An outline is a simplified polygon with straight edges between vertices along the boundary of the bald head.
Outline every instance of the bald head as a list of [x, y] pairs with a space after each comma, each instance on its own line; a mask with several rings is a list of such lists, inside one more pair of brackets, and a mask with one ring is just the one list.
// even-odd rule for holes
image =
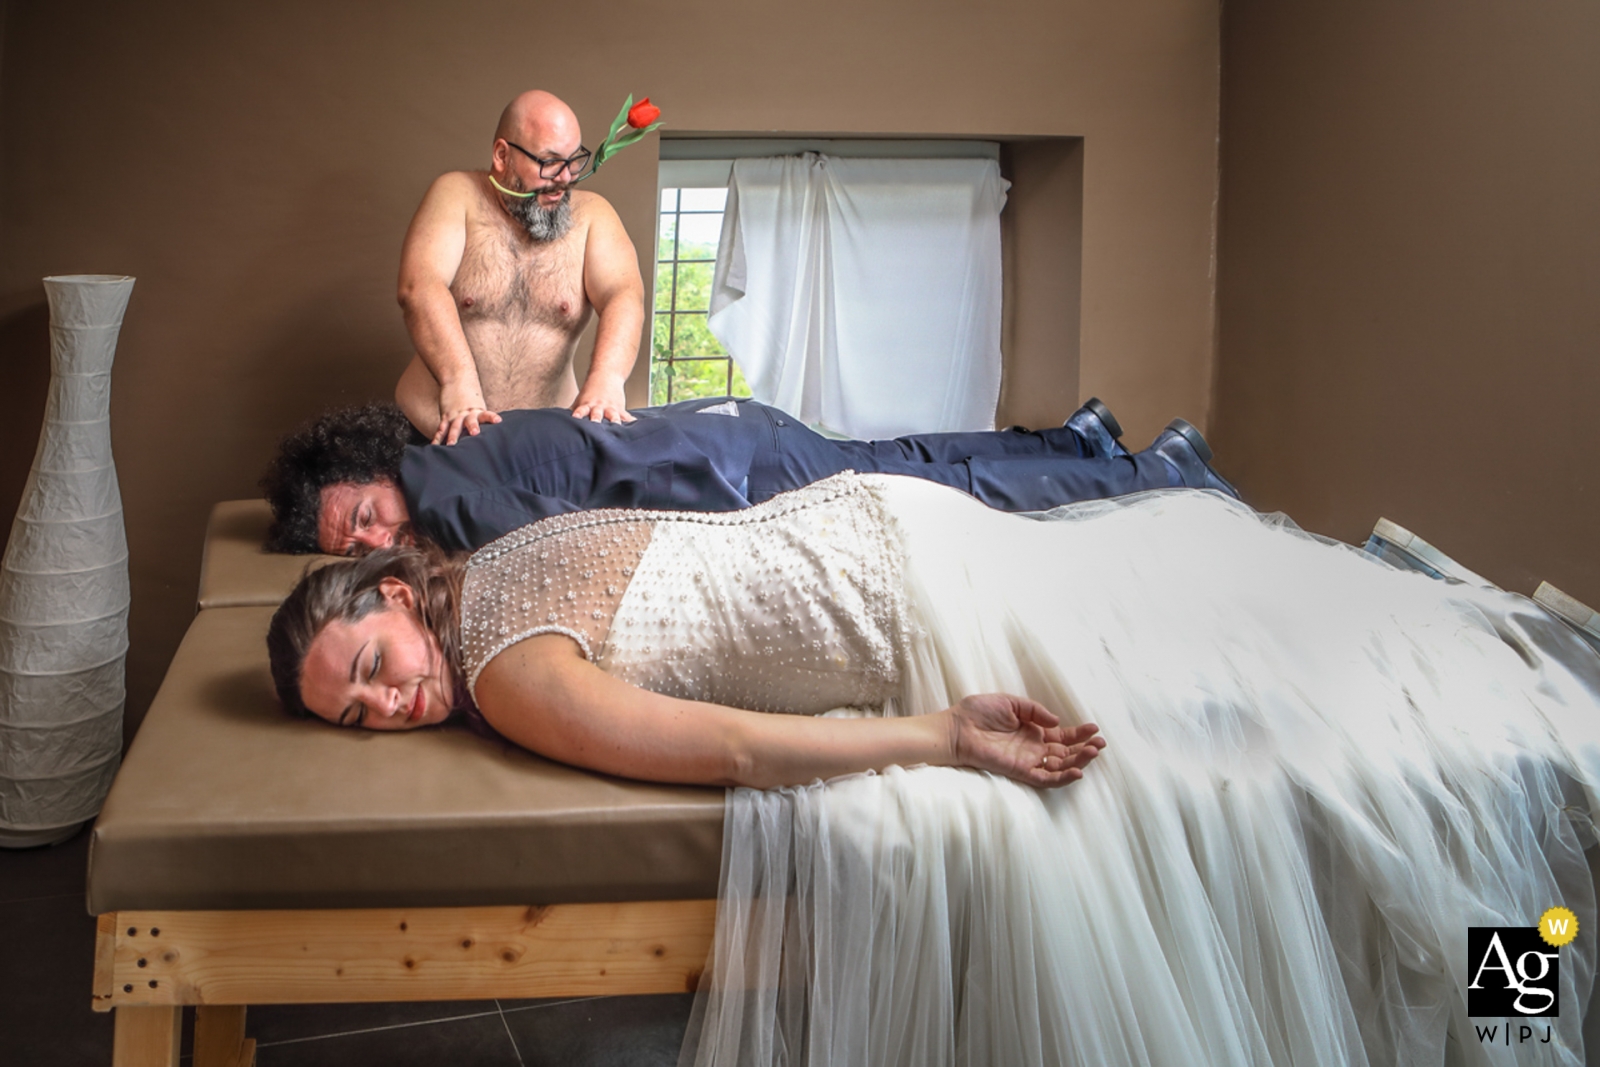
[[571, 144], [574, 151], [581, 138], [577, 117], [568, 105], [553, 94], [540, 90], [530, 90], [514, 98], [502, 112], [494, 137], [520, 143], [531, 148], [535, 144], [553, 147]]
[[586, 157], [576, 158], [582, 143], [577, 116], [562, 100], [547, 92], [533, 89], [518, 96], [505, 108], [498, 125], [492, 151], [489, 178], [501, 190], [500, 205], [507, 214], [520, 223], [536, 243], [560, 239], [569, 231], [572, 222], [571, 185], [581, 177]]

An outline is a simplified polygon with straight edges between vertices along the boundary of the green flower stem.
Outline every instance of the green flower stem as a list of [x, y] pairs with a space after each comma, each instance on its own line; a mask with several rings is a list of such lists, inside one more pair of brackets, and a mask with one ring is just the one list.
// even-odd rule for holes
[[521, 199], [531, 198], [538, 195], [537, 191], [529, 192], [517, 192], [507, 189], [495, 180], [491, 173], [489, 179], [494, 187], [500, 192], [505, 195]]
[[611, 125], [607, 135], [595, 151], [594, 164], [590, 169], [579, 181], [592, 177], [610, 157], [623, 148], [635, 143], [651, 132], [659, 128], [661, 124], [659, 120], [642, 129], [635, 128], [627, 125], [628, 114], [634, 104], [634, 98], [630, 93]]

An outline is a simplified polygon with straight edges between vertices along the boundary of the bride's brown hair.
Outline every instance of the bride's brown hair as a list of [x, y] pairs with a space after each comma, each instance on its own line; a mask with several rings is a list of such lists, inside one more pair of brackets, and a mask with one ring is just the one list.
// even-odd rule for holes
[[333, 621], [355, 622], [385, 605], [379, 585], [384, 578], [394, 578], [408, 585], [416, 595], [416, 609], [426, 629], [436, 637], [455, 684], [457, 706], [464, 704], [460, 649], [459, 604], [463, 565], [432, 545], [382, 549], [355, 559], [337, 561], [307, 572], [277, 610], [270, 623], [267, 640], [272, 681], [286, 710], [304, 718], [312, 715], [300, 695], [301, 676], [310, 645], [323, 628]]

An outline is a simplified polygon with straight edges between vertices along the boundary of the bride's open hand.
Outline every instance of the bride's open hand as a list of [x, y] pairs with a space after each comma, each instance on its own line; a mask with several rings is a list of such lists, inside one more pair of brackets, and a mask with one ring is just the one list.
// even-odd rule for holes
[[1083, 769], [1107, 744], [1094, 724], [1063, 728], [1057, 716], [1033, 700], [1007, 694], [983, 694], [965, 697], [950, 709], [953, 751], [962, 765], [999, 773], [1030, 785], [1049, 787], [1064, 785], [1083, 777]]

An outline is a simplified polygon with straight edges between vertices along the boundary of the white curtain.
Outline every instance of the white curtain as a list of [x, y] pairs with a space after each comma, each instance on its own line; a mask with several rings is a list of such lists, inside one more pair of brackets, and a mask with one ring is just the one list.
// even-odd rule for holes
[[734, 161], [711, 297], [709, 327], [741, 367], [756, 397], [826, 430], [865, 440], [921, 432], [991, 429], [1000, 386], [1001, 264], [999, 215], [1009, 186], [991, 159], [861, 159], [806, 155]]

